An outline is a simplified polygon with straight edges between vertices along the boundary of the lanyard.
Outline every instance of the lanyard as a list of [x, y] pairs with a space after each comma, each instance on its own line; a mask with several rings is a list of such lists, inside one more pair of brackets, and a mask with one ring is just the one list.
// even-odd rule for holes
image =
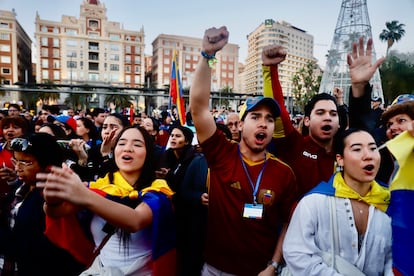
[[265, 160], [263, 165], [260, 171], [256, 181], [255, 186], [247, 169], [246, 164], [244, 161], [240, 151], [240, 147], [238, 147], [238, 151], [243, 167], [249, 182], [253, 190], [253, 202], [256, 206], [257, 202], [256, 197], [259, 185], [260, 185], [261, 179], [265, 168], [267, 163], [266, 152], [265, 155]]

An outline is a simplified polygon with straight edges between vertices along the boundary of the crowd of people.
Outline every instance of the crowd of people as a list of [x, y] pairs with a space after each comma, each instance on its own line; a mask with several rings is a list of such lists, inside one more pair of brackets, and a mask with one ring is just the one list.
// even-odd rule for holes
[[210, 60], [227, 44], [229, 35], [226, 27], [206, 29], [202, 43], [202, 56], [197, 67], [191, 88], [189, 110], [195, 129], [180, 124], [164, 111], [160, 119], [140, 114], [131, 121], [124, 115], [96, 108], [90, 113], [76, 113], [71, 109], [64, 114], [45, 105], [35, 118], [21, 112], [18, 105], [11, 104], [1, 120], [0, 181], [0, 275], [276, 275], [414, 275], [414, 269], [408, 253], [413, 246], [414, 215], [411, 209], [414, 198], [414, 175], [411, 169], [414, 163], [414, 95], [400, 95], [388, 108], [379, 108], [383, 100], [372, 96], [369, 81], [384, 59], [372, 61], [372, 40], [358, 40], [347, 57], [352, 84], [347, 106], [341, 88], [335, 88], [332, 94], [320, 93], [310, 99], [299, 122], [286, 110], [277, 67], [286, 57], [286, 50], [277, 44], [264, 47], [262, 53], [264, 87], [263, 96], [247, 98], [238, 113], [217, 114], [209, 107], [212, 71]]

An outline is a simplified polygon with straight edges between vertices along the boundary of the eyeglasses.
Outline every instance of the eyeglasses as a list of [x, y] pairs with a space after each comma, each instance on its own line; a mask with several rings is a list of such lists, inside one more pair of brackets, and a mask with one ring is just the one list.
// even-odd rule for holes
[[12, 150], [21, 152], [25, 152], [28, 148], [32, 146], [32, 145], [27, 139], [21, 138], [14, 138], [11, 142], [11, 144], [10, 145]]
[[21, 165], [23, 167], [27, 167], [32, 165], [33, 163], [32, 161], [20, 160], [16, 160], [15, 158], [11, 158], [11, 161], [15, 167]]

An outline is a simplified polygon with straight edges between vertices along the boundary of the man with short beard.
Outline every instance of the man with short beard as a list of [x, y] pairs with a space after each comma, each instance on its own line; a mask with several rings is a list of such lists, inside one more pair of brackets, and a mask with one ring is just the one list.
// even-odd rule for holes
[[273, 135], [274, 141], [272, 148], [275, 155], [291, 166], [296, 176], [299, 189], [299, 196], [303, 195], [320, 182], [329, 180], [335, 169], [335, 156], [332, 150], [333, 140], [335, 135], [341, 127], [347, 127], [338, 125], [340, 121], [339, 112], [346, 116], [346, 111], [342, 105], [340, 110], [337, 104], [336, 98], [326, 93], [318, 94], [311, 98], [309, 102], [305, 105], [303, 124], [308, 130], [309, 135], [304, 136], [297, 132], [291, 122], [290, 116], [284, 104], [283, 94], [278, 75], [278, 64], [282, 62], [286, 56], [286, 52], [281, 45], [271, 45], [264, 48], [262, 53], [264, 82], [264, 95], [275, 98], [281, 108], [281, 114], [280, 118], [276, 123], [275, 131]]
[[240, 112], [239, 130], [241, 138], [240, 143], [229, 141], [217, 128], [209, 107], [212, 68], [214, 64], [215, 54], [227, 44], [228, 34], [226, 27], [206, 29], [202, 44], [202, 51], [190, 91], [190, 108], [198, 139], [210, 169], [208, 218], [205, 254], [205, 260], [202, 275], [257, 275], [263, 271], [274, 274], [280, 260], [283, 237], [280, 229], [286, 227], [296, 194], [296, 184], [292, 169], [268, 152], [266, 148], [271, 141], [276, 119], [280, 110], [277, 103], [271, 98], [262, 97], [248, 98]]

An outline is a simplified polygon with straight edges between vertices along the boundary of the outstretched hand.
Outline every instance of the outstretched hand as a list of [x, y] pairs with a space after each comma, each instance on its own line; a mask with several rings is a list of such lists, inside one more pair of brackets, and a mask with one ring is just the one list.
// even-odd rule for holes
[[357, 43], [353, 43], [352, 48], [352, 53], [347, 55], [347, 62], [349, 66], [351, 81], [353, 85], [364, 85], [369, 82], [372, 77], [377, 69], [382, 63], [386, 59], [383, 57], [379, 58], [373, 65], [372, 62], [372, 49], [373, 43], [372, 38], [369, 38], [367, 43], [366, 50], [364, 48], [364, 41], [362, 36]]
[[287, 53], [285, 49], [282, 46], [278, 45], [270, 45], [264, 47], [262, 53], [262, 61], [265, 66], [277, 65], [283, 61], [285, 60]]
[[202, 44], [202, 50], [206, 53], [210, 55], [214, 55], [216, 52], [220, 50], [227, 44], [229, 36], [229, 31], [228, 33], [226, 26], [221, 26], [223, 27], [217, 28], [213, 27], [206, 30], [204, 36]]
[[81, 205], [84, 204], [88, 189], [78, 176], [69, 168], [64, 164], [62, 168], [52, 166], [49, 173], [38, 173], [36, 177], [38, 181], [36, 185], [37, 188], [43, 188], [43, 195], [46, 203], [52, 203], [54, 204], [58, 202], [67, 201], [77, 205]]

